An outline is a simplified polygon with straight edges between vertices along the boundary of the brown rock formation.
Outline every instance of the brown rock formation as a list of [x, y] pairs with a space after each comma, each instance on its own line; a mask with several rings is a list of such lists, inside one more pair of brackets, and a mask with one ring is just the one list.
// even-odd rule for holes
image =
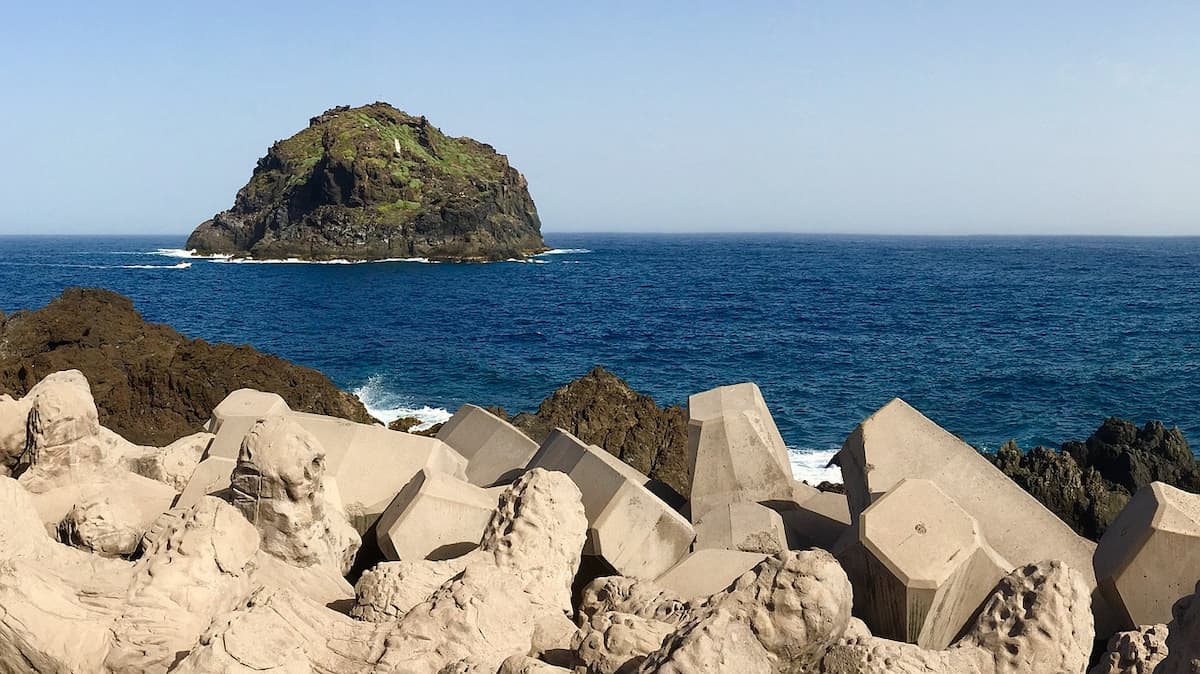
[[562, 428], [586, 443], [600, 446], [644, 474], [665, 483], [685, 497], [690, 493], [687, 459], [687, 413], [679, 406], [660, 408], [652, 398], [633, 390], [625, 381], [598, 365], [583, 376], [556, 390], [542, 402], [536, 413], [519, 413], [510, 422], [540, 444], [554, 428]]
[[100, 423], [136, 443], [161, 446], [199, 430], [214, 407], [229, 393], [242, 387], [278, 392], [294, 410], [324, 414], [364, 422], [372, 421], [364, 406], [352, 395], [340, 390], [321, 373], [247, 347], [190, 339], [167, 326], [145, 322], [130, 299], [108, 290], [71, 288], [40, 310], [16, 313], [0, 320], [0, 391], [22, 397], [42, 378], [57, 371], [77, 369], [86, 374], [98, 403]]

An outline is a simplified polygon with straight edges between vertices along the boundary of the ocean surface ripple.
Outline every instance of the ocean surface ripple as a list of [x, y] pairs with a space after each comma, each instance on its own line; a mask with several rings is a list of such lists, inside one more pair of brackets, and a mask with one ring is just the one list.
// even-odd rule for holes
[[832, 476], [821, 467], [859, 420], [895, 396], [903, 397], [938, 423], [985, 450], [1013, 437], [1025, 447], [1084, 438], [1108, 415], [1178, 424], [1194, 442], [1200, 434], [1200, 238], [876, 237], [784, 235], [549, 235], [553, 250], [530, 264], [430, 264], [422, 258], [365, 264], [229, 264], [229, 258], [199, 258], [181, 248], [183, 237], [0, 237], [0, 310], [39, 308], [69, 285], [102, 286], [133, 297], [146, 317], [204, 339], [247, 344], [323, 371], [342, 387], [357, 392], [382, 419], [416, 415], [433, 424], [465, 401], [528, 411], [553, 389], [601, 363], [662, 403], [685, 403], [689, 393], [750, 379], [760, 385], [803, 478]]

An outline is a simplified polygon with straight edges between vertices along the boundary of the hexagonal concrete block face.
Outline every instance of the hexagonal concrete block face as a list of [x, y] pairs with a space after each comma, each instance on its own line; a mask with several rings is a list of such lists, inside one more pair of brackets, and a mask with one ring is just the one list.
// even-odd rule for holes
[[1200, 495], [1188, 493], [1160, 482], [1154, 482], [1139, 490], [1101, 538], [1095, 557], [1095, 571], [1103, 593], [1118, 610], [1127, 627], [1169, 622], [1172, 617], [1172, 607], [1177, 600], [1191, 593], [1200, 577]]
[[767, 558], [765, 554], [712, 548], [697, 550], [655, 580], [656, 585], [673, 592], [687, 601], [696, 601], [705, 599], [728, 588], [735, 581]]
[[762, 505], [746, 502], [721, 505], [711, 509], [695, 526], [696, 536], [695, 549], [711, 548], [767, 554], [775, 554], [788, 549], [787, 532], [780, 514]]
[[589, 533], [584, 549], [584, 554], [600, 557], [622, 575], [641, 578], [651, 578], [672, 566], [688, 552], [695, 535], [690, 523], [646, 487], [648, 478], [602, 449], [588, 445], [562, 429], [554, 429], [528, 464], [528, 468], [542, 468], [566, 473], [580, 489], [585, 513], [589, 523]]
[[216, 435], [205, 456], [217, 456], [236, 460], [242, 440], [257, 420], [272, 415], [289, 413], [290, 409], [280, 395], [249, 389], [240, 389], [231, 393], [213, 410], [207, 429]]
[[[1016, 566], [1048, 560], [1059, 560], [1081, 573], [1091, 588], [1097, 587], [1090, 563], [1096, 545], [1081, 537], [1053, 513], [1013, 482], [975, 449], [928, 419], [901, 399], [894, 399], [861, 423], [847, 439], [835, 460], [841, 467], [851, 517], [854, 524], [869, 505], [905, 478], [927, 479], [937, 484], [941, 490], [976, 520], [986, 541], [999, 555]], [[1093, 606], [1098, 634], [1109, 636], [1118, 628], [1111, 606], [1096, 592]]]
[[976, 521], [930, 480], [905, 479], [861, 514], [858, 540], [865, 553], [865, 573], [854, 573], [854, 565], [848, 565], [861, 615], [874, 634], [936, 650], [948, 647], [998, 583], [1011, 569], [1009, 564], [993, 551], [981, 535]]
[[725, 504], [739, 502], [756, 502], [791, 498], [793, 478], [786, 448], [759, 390], [753, 382], [717, 388], [689, 397], [689, 463], [692, 480], [691, 496], [692, 522], [698, 522], [712, 508]]
[[511, 481], [520, 475], [529, 461], [538, 450], [538, 444], [507, 422], [474, 405], [463, 405], [439, 431], [436, 437], [454, 449], [469, 461], [466, 471], [469, 482], [484, 487]]
[[496, 493], [440, 473], [423, 469], [396, 496], [380, 518], [376, 529], [379, 546], [385, 557], [391, 561], [444, 560], [458, 557], [478, 547], [486, 527], [497, 507], [498, 497]]

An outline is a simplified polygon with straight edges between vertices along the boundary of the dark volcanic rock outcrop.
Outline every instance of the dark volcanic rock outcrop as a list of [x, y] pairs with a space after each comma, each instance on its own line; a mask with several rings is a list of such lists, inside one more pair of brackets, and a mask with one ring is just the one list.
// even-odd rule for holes
[[1200, 467], [1178, 428], [1166, 429], [1161, 422], [1151, 421], [1140, 429], [1131, 422], [1110, 417], [1084, 442], [1070, 441], [1063, 444], [1061, 452], [1039, 446], [1024, 454], [1012, 441], [1000, 448], [993, 460], [1001, 470], [1085, 537], [1097, 540], [1137, 490], [1153, 481], [1161, 481], [1184, 490], [1200, 494]]
[[660, 408], [650, 396], [636, 392], [623, 380], [601, 367], [595, 367], [585, 375], [556, 390], [541, 403], [536, 413], [519, 413], [510, 421], [540, 444], [555, 427], [565, 429], [585, 442], [600, 446], [643, 473], [670, 486], [686, 497], [690, 492], [687, 461], [687, 412], [679, 406]]
[[70, 369], [80, 369], [91, 383], [102, 424], [136, 443], [161, 446], [200, 429], [214, 407], [229, 393], [242, 387], [279, 393], [293, 409], [368, 422], [373, 420], [356, 397], [342, 391], [321, 373], [247, 347], [212, 343], [186, 337], [168, 326], [145, 322], [130, 299], [108, 290], [71, 288], [40, 310], [0, 317], [0, 392], [21, 396], [47, 374]]
[[545, 250], [539, 219], [524, 177], [490, 146], [468, 138], [449, 138], [422, 117], [413, 117], [383, 102], [365, 106], [334, 108], [311, 120], [308, 128], [273, 145], [258, 163], [249, 182], [239, 191], [232, 208], [199, 225], [189, 238], [186, 246], [202, 253], [248, 254], [256, 258], [367, 259], [410, 257], [461, 260], [514, 258]]

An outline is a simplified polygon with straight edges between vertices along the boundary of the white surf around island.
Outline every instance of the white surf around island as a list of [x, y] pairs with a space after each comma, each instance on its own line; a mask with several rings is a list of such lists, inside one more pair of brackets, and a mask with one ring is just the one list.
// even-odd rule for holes
[[553, 249], [537, 254], [537, 256], [564, 255], [593, 253], [592, 250], [583, 248], [567, 248], [563, 249]]
[[184, 261], [171, 265], [138, 264], [122, 265], [118, 268], [127, 269], [154, 270], [172, 270], [187, 269], [191, 267], [193, 263]]

